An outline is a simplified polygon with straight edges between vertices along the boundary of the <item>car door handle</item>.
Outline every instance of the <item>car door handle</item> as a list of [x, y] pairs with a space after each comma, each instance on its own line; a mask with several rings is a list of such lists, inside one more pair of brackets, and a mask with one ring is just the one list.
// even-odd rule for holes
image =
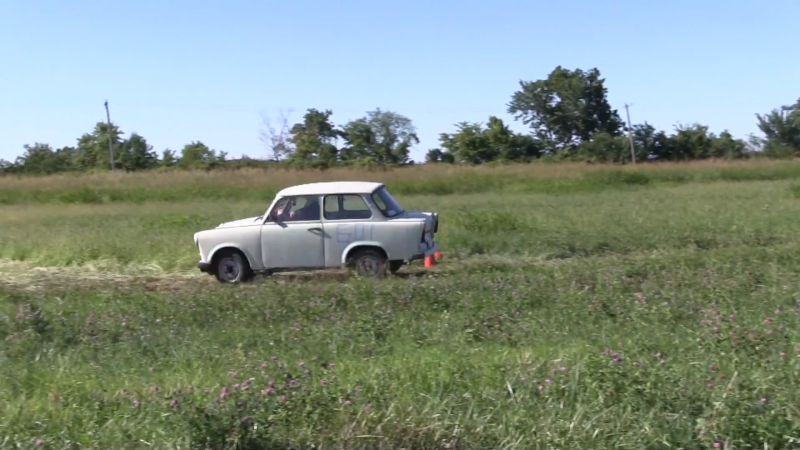
[[313, 232], [317, 231], [321, 231], [323, 230], [319, 227], [313, 227], [315, 228], [310, 228], [307, 230]]

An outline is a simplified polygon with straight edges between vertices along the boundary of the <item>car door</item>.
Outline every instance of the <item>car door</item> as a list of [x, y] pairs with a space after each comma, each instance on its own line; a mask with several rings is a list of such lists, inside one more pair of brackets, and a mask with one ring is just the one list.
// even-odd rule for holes
[[340, 267], [343, 251], [352, 243], [358, 241], [371, 241], [373, 237], [372, 211], [361, 195], [353, 194], [338, 194], [336, 195], [326, 195], [323, 200], [323, 210], [324, 250], [326, 267]]
[[265, 268], [271, 269], [290, 268], [325, 268], [323, 231], [320, 214], [321, 210], [318, 196], [296, 196], [282, 198], [276, 204], [272, 211], [283, 211], [283, 215], [271, 213], [262, 226], [261, 233], [261, 241], [262, 253]]

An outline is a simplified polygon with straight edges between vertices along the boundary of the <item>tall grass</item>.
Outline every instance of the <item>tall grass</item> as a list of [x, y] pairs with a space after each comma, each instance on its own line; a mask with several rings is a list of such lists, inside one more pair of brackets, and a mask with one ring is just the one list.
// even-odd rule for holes
[[243, 201], [272, 199], [277, 191], [288, 186], [309, 182], [346, 180], [384, 181], [394, 193], [405, 195], [446, 195], [497, 192], [544, 193], [549, 194], [587, 192], [643, 186], [721, 181], [800, 179], [800, 161], [754, 161], [639, 164], [635, 166], [572, 164], [537, 164], [490, 167], [462, 167], [447, 165], [432, 165], [383, 170], [332, 169], [323, 171], [305, 171], [277, 169], [253, 169], [206, 171], [184, 171], [102, 174], [66, 174], [42, 177], [0, 177], [0, 204], [47, 203], [90, 203], [208, 200]]
[[335, 283], [262, 283], [233, 287], [180, 282], [156, 290], [135, 284], [90, 287], [53, 285], [39, 279], [40, 289], [0, 287], [0, 432], [5, 448], [31, 448], [38, 438], [48, 448], [235, 448], [258, 449], [344, 448], [484, 449], [489, 448], [712, 448], [715, 443], [728, 448], [792, 449], [791, 438], [800, 435], [800, 357], [797, 248], [776, 247], [678, 251], [654, 257], [639, 255], [580, 258], [562, 264], [475, 273], [454, 273], [433, 279]]
[[[146, 174], [3, 180], [5, 192], [45, 193], [0, 208], [0, 448], [317, 449], [660, 448], [795, 449], [800, 433], [800, 273], [796, 163], [780, 163], [663, 165], [628, 168], [553, 166], [553, 173], [537, 166], [463, 169], [428, 167], [380, 174], [339, 171], [324, 172], [328, 179], [381, 179], [394, 184], [405, 207], [441, 212], [444, 261], [426, 277], [407, 276], [414, 268], [383, 280], [307, 278], [294, 282], [276, 276], [233, 287], [198, 273], [191, 233], [229, 219], [262, 213], [267, 201], [254, 195], [312, 179], [308, 171], [266, 181], [262, 172]], [[176, 195], [168, 202], [51, 205], [58, 191], [89, 189], [90, 179], [101, 192], [139, 188], [143, 199], [208, 182], [234, 193], [235, 202]], [[470, 194], [424, 195], [401, 186], [426, 186], [425, 173], [436, 183], [458, 180], [475, 183]], [[578, 183], [579, 189], [530, 190], [545, 183]], [[615, 182], [630, 189], [609, 189]]]

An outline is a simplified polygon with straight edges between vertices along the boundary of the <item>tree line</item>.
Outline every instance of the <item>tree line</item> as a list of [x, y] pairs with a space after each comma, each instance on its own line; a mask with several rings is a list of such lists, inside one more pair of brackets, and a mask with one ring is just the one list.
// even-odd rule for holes
[[[572, 70], [558, 66], [544, 80], [520, 81], [507, 106], [507, 112], [529, 129], [524, 133], [513, 132], [502, 119], [491, 115], [485, 123], [462, 122], [455, 124], [455, 132], [439, 134], [439, 147], [428, 150], [425, 163], [476, 164], [554, 160], [615, 163], [654, 161], [683, 161], [715, 158], [738, 159], [760, 156], [779, 158], [800, 156], [800, 98], [792, 105], [782, 106], [762, 115], [756, 113], [757, 125], [763, 136], [750, 135], [747, 139], [735, 138], [726, 130], [717, 135], [701, 124], [676, 125], [670, 134], [645, 122], [628, 128], [607, 100], [607, 89], [598, 69]], [[125, 139], [119, 127], [98, 121], [93, 131], [80, 137], [76, 145], [55, 149], [43, 142], [24, 146], [24, 153], [13, 162], [0, 160], [0, 174], [49, 174], [71, 172], [105, 171], [111, 168], [110, 137], [116, 168], [127, 171], [158, 169], [205, 169], [276, 165], [299, 168], [324, 168], [338, 166], [397, 166], [413, 164], [409, 157], [410, 149], [419, 142], [413, 120], [397, 112], [375, 109], [361, 118], [339, 125], [332, 122], [332, 111], [311, 108], [306, 111], [300, 122], [293, 124], [282, 114], [277, 128], [267, 119], [260, 135], [268, 154], [265, 158], [228, 159], [226, 152], [214, 150], [198, 140], [188, 143], [178, 152], [169, 149], [157, 154], [142, 135], [133, 133]]]

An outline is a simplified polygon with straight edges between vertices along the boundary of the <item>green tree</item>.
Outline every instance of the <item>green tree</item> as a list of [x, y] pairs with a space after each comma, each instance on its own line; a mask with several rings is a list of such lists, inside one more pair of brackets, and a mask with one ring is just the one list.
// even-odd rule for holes
[[756, 114], [758, 127], [764, 133], [765, 137], [763, 145], [763, 150], [767, 155], [776, 157], [793, 156], [800, 154], [800, 99], [793, 105], [787, 105], [773, 110], [769, 113], [764, 115]]
[[725, 129], [719, 136], [712, 139], [711, 155], [715, 158], [736, 159], [741, 159], [748, 156], [747, 147], [746, 143], [742, 140], [733, 138], [733, 136]]
[[162, 154], [162, 157], [160, 163], [161, 167], [171, 167], [176, 165], [178, 161], [175, 151], [169, 149], [165, 149]]
[[2, 159], [0, 159], [0, 175], [15, 173], [17, 172], [17, 166], [13, 163], [9, 161]]
[[329, 117], [333, 114], [331, 110], [320, 111], [312, 108], [307, 110], [302, 123], [295, 124], [291, 129], [291, 136], [289, 144], [281, 147], [282, 153], [292, 149], [286, 160], [292, 165], [304, 167], [328, 167], [336, 163], [338, 158], [338, 149], [336, 143], [341, 134]]
[[673, 159], [681, 161], [705, 159], [710, 158], [712, 154], [714, 136], [708, 133], [708, 126], [696, 124], [686, 126], [678, 124], [675, 128], [676, 132], [671, 138], [673, 146]]
[[[83, 134], [78, 140], [76, 163], [77, 167], [83, 170], [91, 170], [95, 169], [106, 170], [111, 170], [111, 163], [109, 147], [109, 128], [107, 123], [98, 121], [92, 133]], [[121, 137], [123, 133], [117, 126], [112, 123], [110, 130], [115, 155], [119, 153], [123, 141]]]
[[520, 90], [514, 93], [508, 107], [508, 112], [531, 128], [535, 137], [541, 142], [546, 153], [556, 153], [566, 148], [578, 146], [582, 143], [591, 139], [594, 134], [601, 132], [613, 137], [618, 136], [622, 128], [622, 122], [616, 110], [611, 108], [607, 99], [607, 90], [597, 68], [585, 72], [581, 69], [571, 70], [558, 66], [544, 80], [530, 81], [520, 81]]
[[457, 131], [452, 134], [442, 133], [439, 140], [442, 148], [447, 149], [441, 156], [450, 155], [451, 160], [471, 164], [482, 164], [494, 161], [504, 161], [508, 162], [534, 159], [540, 156], [541, 149], [537, 141], [532, 136], [516, 134], [500, 119], [491, 115], [486, 127], [479, 123], [473, 123], [463, 122], [456, 124]]
[[581, 145], [577, 147], [572, 147], [567, 150], [572, 158], [583, 161], [601, 163], [605, 162], [622, 163], [631, 161], [629, 140], [622, 136], [615, 136], [605, 132], [601, 132], [593, 135], [589, 140], [583, 141]]
[[181, 157], [178, 163], [178, 167], [186, 169], [211, 169], [218, 166], [226, 158], [224, 153], [217, 155], [216, 151], [211, 149], [206, 145], [199, 141], [194, 141], [185, 145], [181, 151]]
[[59, 170], [55, 153], [49, 144], [39, 143], [38, 142], [31, 145], [26, 144], [22, 147], [26, 150], [22, 155], [17, 158], [16, 163], [22, 173], [29, 174], [52, 174], [58, 172]]
[[439, 139], [441, 147], [452, 156], [454, 160], [461, 163], [476, 164], [486, 163], [492, 161], [497, 158], [497, 153], [489, 147], [487, 138], [482, 125], [478, 123], [461, 122], [456, 125], [457, 132], [451, 134], [445, 133], [441, 133]]
[[637, 162], [650, 159], [661, 160], [669, 160], [673, 159], [674, 147], [671, 138], [662, 130], [657, 130], [650, 124], [646, 122], [642, 124], [633, 125], [632, 130], [636, 159]]
[[128, 139], [122, 142], [120, 147], [118, 156], [119, 166], [126, 171], [133, 171], [150, 169], [158, 166], [158, 158], [152, 147], [147, 142], [145, 138], [136, 133], [132, 133]]
[[427, 151], [425, 158], [425, 163], [451, 163], [455, 161], [451, 153], [442, 151], [440, 148], [434, 148]]
[[407, 117], [392, 111], [383, 111], [378, 108], [367, 113], [365, 117], [349, 122], [342, 128], [342, 136], [346, 142], [342, 152], [342, 161], [367, 161], [379, 164], [390, 165], [405, 164], [409, 162], [409, 153], [413, 145], [419, 143], [419, 139], [412, 121]]

